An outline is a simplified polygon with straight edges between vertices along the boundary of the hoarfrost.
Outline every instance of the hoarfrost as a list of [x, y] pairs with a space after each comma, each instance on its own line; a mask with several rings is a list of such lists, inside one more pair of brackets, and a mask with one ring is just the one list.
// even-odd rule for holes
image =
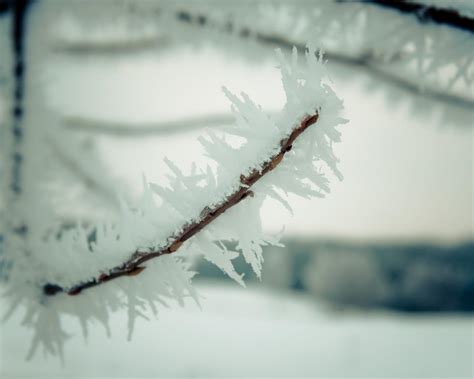
[[[224, 93], [231, 101], [236, 123], [224, 132], [243, 140], [239, 147], [234, 147], [222, 136], [211, 132], [200, 138], [208, 156], [217, 163], [217, 168], [191, 166], [190, 170], [182, 170], [169, 160], [165, 161], [169, 170], [167, 186], [149, 182], [144, 177], [142, 197], [135, 204], [122, 200], [119, 214], [115, 219], [64, 229], [42, 225], [39, 232], [29, 234], [25, 242], [25, 255], [15, 255], [7, 296], [13, 313], [20, 303], [26, 306], [25, 325], [33, 329], [34, 335], [29, 357], [41, 346], [49, 354], [60, 354], [68, 334], [61, 328], [61, 317], [67, 314], [76, 316], [86, 338], [89, 322], [98, 321], [108, 330], [109, 313], [125, 308], [128, 313], [128, 331], [131, 338], [137, 318], [148, 318], [150, 310], [155, 315], [159, 305], [166, 305], [170, 298], [183, 305], [185, 297], [191, 297], [198, 303], [200, 298], [191, 285], [194, 272], [190, 271], [188, 257], [200, 255], [217, 266], [240, 285], [244, 285], [243, 278], [234, 268], [232, 261], [241, 253], [259, 278], [263, 263], [262, 246], [267, 244], [278, 245], [278, 237], [264, 235], [261, 224], [260, 209], [267, 196], [276, 199], [291, 211], [286, 195], [293, 194], [309, 198], [320, 197], [329, 192], [328, 181], [324, 173], [327, 168], [342, 179], [331, 145], [341, 139], [336, 127], [346, 121], [338, 115], [343, 105], [331, 88], [325, 72], [322, 54], [317, 55], [314, 47], [308, 47], [304, 62], [299, 62], [296, 48], [288, 62], [280, 51], [278, 57], [287, 101], [282, 111], [273, 117], [266, 114], [244, 94], [237, 96], [224, 89]], [[228, 197], [242, 186], [241, 177], [260, 170], [269, 159], [280, 151], [280, 144], [307, 116], [318, 114], [318, 122], [309, 127], [295, 142], [276, 169], [270, 171], [251, 187], [253, 194], [224, 213], [184, 244], [176, 253], [148, 261], [142, 273], [133, 278], [123, 277], [84, 291], [74, 297], [62, 292], [54, 296], [46, 296], [43, 292], [44, 285], [52, 283], [66, 290], [90, 280], [95, 280], [129, 259], [133, 254], [157, 251], [173, 242], [173, 238], [188, 225], [200, 221], [206, 211], [226, 201]], [[235, 241], [236, 251], [230, 251], [222, 241]]]

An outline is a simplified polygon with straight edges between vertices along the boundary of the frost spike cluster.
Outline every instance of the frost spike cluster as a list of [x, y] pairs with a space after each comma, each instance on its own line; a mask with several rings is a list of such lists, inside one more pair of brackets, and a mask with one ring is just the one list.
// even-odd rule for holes
[[[327, 168], [341, 178], [332, 149], [333, 143], [341, 140], [336, 126], [346, 121], [339, 116], [342, 104], [329, 86], [321, 56], [317, 57], [314, 49], [308, 48], [304, 62], [299, 63], [296, 48], [289, 63], [279, 54], [283, 86], [288, 99], [282, 111], [275, 117], [268, 116], [244, 94], [239, 98], [225, 90], [233, 105], [237, 123], [226, 132], [244, 141], [237, 147], [229, 143], [226, 136], [212, 133], [200, 139], [208, 156], [217, 162], [217, 169], [192, 167], [187, 174], [167, 160], [170, 171], [168, 185], [149, 184], [144, 179], [144, 191], [139, 202], [133, 205], [122, 204], [120, 216], [115, 220], [88, 227], [77, 227], [47, 234], [33, 233], [28, 242], [32, 254], [26, 262], [17, 262], [12, 270], [11, 292], [12, 310], [22, 302], [27, 306], [26, 324], [35, 329], [34, 347], [41, 345], [50, 353], [61, 351], [64, 336], [58, 315], [68, 313], [77, 316], [86, 336], [88, 322], [95, 319], [107, 326], [108, 312], [123, 308], [128, 309], [130, 334], [137, 317], [145, 317], [144, 310], [156, 312], [157, 306], [168, 298], [175, 299], [182, 303], [185, 296], [199, 300], [190, 283], [192, 276], [186, 258], [199, 254], [217, 266], [243, 286], [242, 276], [235, 271], [231, 260], [241, 253], [259, 277], [263, 261], [262, 245], [278, 243], [277, 239], [263, 234], [260, 218], [260, 208], [266, 196], [274, 198], [291, 208], [285, 198], [290, 192], [305, 197], [322, 196], [329, 191], [328, 182], [323, 172]], [[138, 277], [121, 279], [85, 292], [79, 296], [44, 296], [44, 290], [49, 283], [55, 289], [77, 290], [78, 283], [106, 281], [107, 275], [114, 275], [113, 267], [125, 267], [129, 276], [141, 273]], [[246, 199], [233, 208], [229, 207], [192, 238], [180, 241], [175, 238], [187, 233], [187, 228], [200, 222], [236, 193], [241, 193], [235, 202]], [[146, 271], [139, 268], [145, 256], [156, 253], [161, 257], [147, 263]], [[221, 241], [236, 241], [236, 251], [231, 251]], [[47, 332], [43, 328], [46, 311], [50, 325]], [[301, 139], [293, 140], [294, 132], [300, 128]], [[179, 248], [179, 252], [173, 255], [158, 253], [163, 251], [174, 252]], [[134, 262], [130, 267], [122, 262]]]

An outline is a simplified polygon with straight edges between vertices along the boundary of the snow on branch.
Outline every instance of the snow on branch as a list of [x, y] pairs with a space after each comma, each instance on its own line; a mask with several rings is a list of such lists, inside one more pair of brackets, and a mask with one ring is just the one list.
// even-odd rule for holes
[[474, 33], [474, 19], [469, 17], [456, 9], [444, 8], [442, 6], [452, 6], [456, 4], [452, 3], [444, 3], [439, 2], [436, 4], [433, 3], [429, 4], [412, 1], [386, 0], [360, 0], [361, 2], [372, 3], [384, 7], [396, 10], [400, 12], [414, 15], [421, 22], [432, 22], [446, 25], [466, 31]]
[[[43, 288], [45, 295], [53, 295], [59, 292], [66, 292], [70, 295], [75, 295], [88, 288], [93, 287], [119, 277], [137, 275], [145, 268], [141, 265], [151, 259], [176, 252], [184, 243], [207, 226], [225, 212], [249, 196], [255, 196], [251, 188], [265, 175], [276, 168], [293, 148], [293, 144], [300, 135], [319, 118], [319, 108], [312, 100], [299, 112], [293, 112], [290, 119], [287, 111], [284, 120], [288, 125], [275, 125], [269, 117], [265, 115], [243, 94], [243, 102], [225, 89], [226, 94], [240, 112], [235, 114], [239, 120], [239, 125], [227, 131], [247, 139], [247, 144], [236, 151], [212, 133], [209, 139], [201, 138], [201, 142], [212, 158], [222, 165], [233, 160], [238, 155], [241, 161], [251, 158], [244, 168], [229, 167], [229, 171], [239, 173], [233, 175], [229, 184], [225, 183], [224, 194], [218, 194], [215, 176], [209, 169], [206, 174], [192, 174], [188, 178], [172, 162], [167, 162], [175, 177], [175, 188], [169, 189], [153, 184], [149, 187], [166, 201], [176, 197], [181, 188], [185, 188], [188, 195], [183, 194], [183, 198], [204, 191], [214, 192], [217, 196], [201, 208], [197, 218], [189, 209], [190, 220], [183, 223], [175, 233], [166, 237], [166, 244], [150, 251], [137, 251], [124, 263], [102, 273], [98, 276], [66, 288], [54, 283], [46, 283]], [[297, 95], [306, 87], [310, 87], [309, 78], [298, 78], [295, 66], [290, 69], [282, 67], [285, 89], [288, 95], [288, 105], [294, 105], [288, 109], [301, 109]], [[320, 136], [321, 154], [325, 152], [327, 156], [327, 164], [340, 176], [335, 164], [333, 155], [326, 141]], [[260, 152], [261, 145], [274, 140], [277, 135], [281, 138], [274, 146], [270, 146]], [[314, 183], [327, 191], [324, 179], [314, 174], [311, 175], [317, 178]], [[312, 68], [310, 55], [315, 53], [312, 49], [308, 54], [308, 66]], [[207, 186], [197, 187], [203, 177]], [[333, 132], [332, 139], [338, 141], [338, 133]], [[295, 48], [294, 53], [294, 65], [297, 61]], [[299, 84], [298, 80], [306, 80], [304, 85]], [[181, 211], [180, 207], [174, 206], [176, 210]], [[238, 183], [234, 180], [238, 177]], [[295, 124], [295, 119], [299, 121]]]
[[[223, 89], [231, 102], [236, 121], [234, 125], [200, 138], [207, 155], [217, 163], [216, 168], [192, 166], [189, 173], [184, 172], [169, 160], [165, 160], [170, 170], [168, 185], [151, 184], [144, 180], [144, 193], [137, 204], [121, 203], [121, 214], [114, 220], [108, 220], [98, 224], [58, 230], [51, 228], [47, 234], [32, 231], [27, 238], [29, 255], [17, 258], [11, 272], [8, 297], [11, 301], [10, 314], [20, 303], [26, 306], [25, 324], [35, 331], [31, 354], [41, 345], [51, 354], [61, 353], [66, 334], [61, 327], [61, 314], [71, 314], [77, 317], [86, 337], [88, 322], [96, 319], [107, 327], [108, 313], [123, 308], [128, 310], [130, 338], [137, 317], [147, 317], [145, 311], [156, 313], [157, 306], [172, 298], [182, 304], [186, 297], [192, 297], [197, 303], [198, 297], [190, 283], [194, 273], [189, 271], [189, 257], [201, 256], [216, 265], [239, 284], [244, 285], [243, 278], [231, 263], [240, 253], [259, 277], [263, 262], [262, 245], [278, 243], [278, 238], [263, 234], [259, 211], [265, 198], [270, 197], [292, 210], [285, 197], [291, 193], [308, 198], [321, 197], [330, 191], [325, 173], [328, 169], [341, 179], [332, 145], [340, 140], [340, 134], [336, 127], [346, 121], [339, 115], [343, 103], [331, 89], [321, 56], [310, 46], [302, 63], [295, 48], [290, 62], [278, 53], [286, 103], [282, 111], [272, 117], [266, 114], [244, 94], [239, 97]], [[231, 251], [223, 241], [236, 241], [236, 251]]]
[[[387, 83], [429, 99], [466, 109], [473, 106], [472, 87], [474, 80], [474, 40], [472, 36], [474, 25], [474, 9], [468, 0], [451, 3], [432, 0], [406, 1], [384, 0], [361, 0], [351, 1], [339, 0], [315, 2], [259, 1], [250, 3], [255, 5], [250, 13], [248, 3], [224, 2], [225, 6], [216, 7], [215, 2], [202, 0], [198, 2], [145, 2], [124, 12], [132, 18], [139, 14], [150, 23], [140, 38], [134, 30], [120, 38], [109, 36], [109, 44], [114, 45], [114, 51], [128, 51], [131, 47], [152, 46], [146, 44], [154, 33], [157, 44], [165, 39], [195, 44], [210, 43], [220, 45], [228, 50], [229, 46], [237, 47], [240, 56], [246, 56], [252, 59], [261, 55], [261, 45], [277, 46], [290, 49], [295, 45], [301, 50], [308, 41], [314, 41], [325, 50], [328, 60], [354, 68], [365, 70], [381, 83]], [[63, 27], [58, 34], [58, 39], [71, 34], [70, 30], [81, 30], [80, 23], [70, 16], [69, 27]], [[91, 51], [97, 53], [109, 51], [99, 43], [89, 42]], [[81, 41], [68, 43], [63, 41], [63, 48], [72, 47]], [[244, 40], [246, 46], [239, 46]]]
[[[30, 2], [26, 0], [21, 0], [4, 5], [3, 11], [10, 10], [12, 14], [9, 33], [11, 46], [11, 52], [1, 50], [2, 58], [0, 62], [0, 75], [5, 74], [4, 70], [11, 65], [12, 70], [11, 75], [13, 79], [10, 85], [4, 86], [11, 93], [7, 95], [0, 87], [0, 102], [4, 99], [6, 104], [11, 108], [9, 116], [3, 115], [0, 108], [0, 118], [6, 117], [5, 123], [0, 119], [0, 171], [1, 175], [0, 186], [0, 216], [7, 215], [9, 217], [0, 217], [0, 234], [4, 234], [0, 240], [0, 279], [8, 275], [8, 269], [12, 263], [2, 257], [2, 250], [8, 248], [20, 250], [25, 236], [28, 230], [25, 219], [26, 215], [20, 210], [25, 191], [24, 179], [25, 173], [25, 131], [24, 127], [26, 82], [25, 77], [26, 65], [25, 52], [26, 48], [25, 27], [27, 23]], [[6, 41], [0, 41], [1, 45]]]
[[[463, 107], [471, 107], [474, 102], [472, 95], [472, 85], [474, 81], [474, 41], [471, 28], [472, 18], [457, 10], [445, 9], [428, 10], [434, 8], [424, 4], [423, 9], [429, 13], [425, 17], [419, 5], [415, 7], [418, 11], [400, 12], [388, 7], [377, 6], [378, 2], [367, 1], [327, 1], [315, 3], [299, 3], [295, 6], [284, 2], [263, 2], [250, 14], [247, 7], [236, 5], [216, 8], [204, 1], [194, 4], [172, 5], [161, 19], [168, 22], [173, 35], [181, 35], [180, 39], [193, 41], [193, 34], [199, 29], [203, 30], [200, 39], [228, 46], [233, 42], [223, 35], [233, 36], [235, 41], [242, 39], [260, 44], [278, 45], [284, 47], [289, 45], [304, 46], [305, 41], [317, 41], [318, 45], [324, 48], [330, 61], [364, 69], [382, 81], [394, 84], [401, 88], [438, 100]], [[452, 15], [459, 14], [458, 18], [450, 24], [451, 16], [442, 23], [439, 13]], [[188, 25], [189, 31], [181, 26], [172, 27], [172, 18], [181, 24]], [[459, 19], [459, 23], [466, 26], [454, 28], [451, 24]], [[426, 21], [435, 18], [438, 22], [418, 22], [424, 16]], [[408, 3], [390, 1], [386, 3]]]
[[[78, 294], [83, 290], [117, 278], [123, 276], [136, 276], [146, 268], [140, 265], [152, 259], [167, 254], [171, 254], [177, 251], [182, 245], [186, 241], [198, 233], [222, 214], [232, 207], [236, 205], [248, 196], [255, 196], [250, 188], [260, 179], [266, 174], [277, 167], [281, 162], [286, 154], [291, 150], [294, 142], [307, 128], [317, 122], [319, 115], [318, 111], [315, 110], [314, 114], [304, 118], [298, 126], [294, 128], [289, 136], [280, 141], [280, 146], [279, 151], [247, 175], [241, 175], [240, 180], [240, 184], [236, 191], [225, 197], [223, 201], [212, 208], [207, 206], [200, 212], [200, 219], [186, 224], [182, 228], [181, 232], [169, 238], [170, 242], [163, 248], [157, 251], [149, 252], [137, 252], [124, 264], [114, 268], [107, 274], [101, 274], [98, 279], [94, 279], [90, 281], [76, 285], [66, 292], [70, 295], [74, 295]], [[53, 284], [45, 284], [44, 289], [45, 295], [52, 295], [65, 290], [58, 286]]]

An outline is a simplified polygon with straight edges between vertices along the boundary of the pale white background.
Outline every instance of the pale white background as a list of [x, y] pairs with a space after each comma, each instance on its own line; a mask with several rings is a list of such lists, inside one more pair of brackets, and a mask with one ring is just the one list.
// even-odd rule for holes
[[[123, 314], [114, 315], [111, 321], [112, 337], [108, 339], [100, 326], [92, 327], [87, 345], [75, 334], [67, 346], [64, 367], [55, 359], [44, 360], [40, 353], [30, 363], [24, 360], [31, 336], [19, 326], [21, 313], [1, 327], [1, 375], [6, 378], [97, 377], [200, 377], [248, 376], [291, 377], [300, 376], [351, 377], [473, 377], [473, 319], [460, 315], [406, 315], [388, 312], [334, 312], [303, 295], [252, 288], [243, 289], [230, 282], [198, 284], [200, 292], [204, 297], [202, 311], [190, 303], [184, 308], [162, 309], [158, 319], [139, 323], [132, 341], [126, 342], [126, 320]], [[458, 242], [472, 237], [473, 149], [472, 123], [438, 123], [439, 113], [444, 111], [440, 104], [414, 104], [411, 96], [403, 92], [392, 92], [382, 86], [367, 92], [367, 78], [360, 72], [346, 72], [335, 64], [331, 69], [336, 88], [346, 104], [346, 117], [351, 121], [343, 127], [343, 142], [336, 148], [345, 178], [342, 183], [331, 177], [332, 193], [324, 200], [291, 199], [296, 214], [293, 218], [272, 204], [266, 206], [263, 216], [267, 231], [279, 231], [283, 220], [287, 225], [285, 234], [348, 238], [367, 241], [384, 240]], [[234, 91], [245, 91], [266, 110], [277, 111], [284, 101], [278, 73], [271, 60], [253, 63], [229, 53], [210, 48], [197, 50], [171, 46], [163, 50], [110, 57], [51, 56], [51, 67], [44, 71], [46, 95], [53, 110], [63, 114], [132, 122], [176, 120], [185, 117], [227, 112], [230, 106], [219, 88], [224, 84]], [[129, 139], [103, 136], [99, 138], [101, 153], [111, 173], [121, 179], [133, 193], [139, 193], [142, 173], [150, 180], [161, 181], [164, 175], [163, 157], [167, 156], [184, 166], [203, 159], [196, 138], [203, 131], [190, 131], [172, 135]], [[455, 110], [464, 121], [470, 116]], [[414, 115], [413, 108], [422, 107], [420, 114]], [[397, 99], [397, 103], [387, 99], [388, 94]], [[77, 322], [67, 319], [66, 327]]]

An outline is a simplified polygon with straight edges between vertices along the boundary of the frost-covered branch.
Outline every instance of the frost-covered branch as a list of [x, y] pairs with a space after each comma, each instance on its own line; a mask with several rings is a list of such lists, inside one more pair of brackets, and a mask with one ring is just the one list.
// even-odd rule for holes
[[[244, 94], [239, 97], [225, 91], [233, 106], [236, 122], [199, 138], [211, 162], [205, 167], [191, 166], [190, 170], [182, 170], [168, 160], [169, 173], [166, 182], [160, 185], [148, 183], [144, 178], [144, 192], [138, 200], [121, 202], [117, 213], [66, 228], [60, 225], [49, 187], [51, 152], [46, 139], [55, 133], [53, 117], [48, 113], [38, 76], [28, 75], [30, 109], [28, 123], [37, 128], [29, 128], [25, 165], [27, 182], [24, 206], [28, 211], [28, 229], [21, 255], [9, 246], [5, 255], [14, 261], [5, 289], [8, 306], [7, 317], [17, 310], [25, 312], [24, 325], [34, 330], [30, 356], [40, 345], [50, 354], [60, 353], [67, 335], [61, 325], [63, 314], [76, 316], [86, 336], [88, 322], [99, 321], [107, 327], [109, 314], [120, 309], [127, 309], [130, 336], [137, 317], [144, 317], [148, 309], [156, 314], [156, 307], [169, 299], [183, 303], [185, 298], [199, 299], [191, 284], [190, 258], [201, 256], [216, 265], [239, 284], [244, 285], [243, 277], [234, 268], [233, 261], [240, 253], [259, 278], [263, 262], [262, 245], [278, 244], [278, 238], [264, 234], [260, 216], [262, 204], [268, 197], [276, 200], [291, 211], [285, 196], [292, 194], [308, 198], [322, 197], [329, 192], [329, 183], [324, 172], [329, 171], [342, 178], [332, 146], [341, 140], [337, 125], [346, 122], [340, 116], [342, 102], [333, 91], [322, 60], [311, 46], [302, 60], [295, 50], [290, 61], [280, 54], [279, 59], [286, 102], [282, 110], [276, 114], [267, 115]], [[48, 36], [42, 27], [56, 17], [49, 12], [56, 2], [43, 2], [31, 13], [28, 57], [34, 60], [35, 70], [45, 64], [44, 43]], [[233, 252], [222, 241], [237, 242]], [[66, 293], [74, 294], [82, 291], [81, 296], [65, 296]], [[139, 274], [133, 281], [127, 276]]]
[[[177, 3], [143, 3], [138, 7], [133, 7], [134, 11], [147, 17], [155, 15], [158, 27], [153, 30], [153, 21], [142, 37], [132, 33], [132, 37], [123, 36], [122, 40], [111, 39], [107, 42], [114, 46], [115, 51], [130, 49], [135, 43], [137, 47], [150, 40], [150, 35], [155, 33], [157, 41], [162, 40], [164, 35], [171, 39], [200, 44], [204, 41], [223, 45], [226, 49], [241, 40], [252, 45], [267, 45], [290, 49], [296, 45], [301, 52], [307, 41], [316, 41], [325, 51], [329, 61], [358, 69], [362, 69], [375, 78], [409, 92], [434, 100], [458, 107], [466, 108], [474, 105], [470, 90], [474, 77], [474, 63], [472, 39], [472, 6], [442, 3], [383, 0], [335, 1], [300, 3], [296, 6], [283, 1], [255, 1], [255, 9], [250, 13], [247, 6], [227, 3], [225, 7], [215, 7], [212, 1]], [[100, 45], [104, 42], [98, 41], [96, 50], [90, 40], [91, 51], [101, 52]], [[188, 26], [189, 30], [185, 31], [182, 25]]]
[[9, 11], [11, 5], [9, 0], [0, 0], [0, 16], [1, 16]]
[[[473, 33], [474, 33], [474, 19], [466, 15], [459, 12], [459, 10], [455, 9], [455, 3], [439, 2], [436, 5], [432, 3], [425, 3], [413, 1], [399, 0], [358, 0], [363, 3], [371, 3], [380, 6], [396, 10], [402, 13], [413, 15], [421, 22], [432, 22], [452, 27]], [[338, 0], [343, 2], [348, 0]], [[454, 8], [447, 8], [451, 6]]]
[[[22, 200], [24, 193], [24, 182], [23, 184], [25, 158], [24, 153], [24, 144], [25, 130], [24, 126], [25, 106], [25, 75], [27, 62], [25, 53], [26, 21], [30, 4], [30, 0], [19, 0], [2, 6], [0, 10], [11, 12], [10, 25], [10, 42], [12, 77], [12, 83], [8, 88], [10, 94], [4, 93], [6, 102], [11, 108], [10, 115], [4, 121], [0, 120], [0, 150], [1, 154], [0, 161], [3, 179], [0, 185], [1, 190], [0, 209], [4, 203], [4, 208], [0, 210], [0, 226], [0, 232], [4, 233], [0, 241], [0, 259], [4, 259], [3, 248], [15, 249], [18, 253], [22, 250], [25, 236], [28, 231], [27, 218], [22, 206]], [[0, 265], [4, 268], [10, 267], [11, 263], [6, 258]], [[2, 55], [9, 56], [7, 51], [2, 51]], [[0, 276], [9, 274], [6, 272], [0, 272]]]
[[25, 86], [24, 81], [24, 75], [26, 63], [24, 55], [25, 20], [29, 3], [29, 0], [20, 0], [13, 3], [13, 21], [12, 25], [11, 38], [13, 54], [13, 75], [14, 79], [13, 92], [12, 123], [11, 129], [12, 141], [13, 146], [11, 155], [12, 163], [10, 188], [17, 196], [22, 192], [21, 183], [21, 169], [23, 157], [21, 151], [21, 147], [24, 131], [22, 127], [24, 91]]
[[[157, 251], [143, 253], [137, 252], [126, 262], [119, 266], [112, 268], [108, 274], [103, 274], [96, 279], [75, 285], [66, 292], [70, 295], [76, 295], [85, 289], [90, 288], [123, 276], [134, 276], [143, 271], [146, 267], [140, 265], [150, 260], [166, 254], [171, 254], [177, 251], [181, 246], [185, 242], [203, 229], [218, 217], [232, 207], [249, 196], [253, 196], [251, 189], [253, 185], [265, 175], [277, 167], [282, 161], [286, 153], [292, 150], [293, 144], [300, 135], [309, 127], [317, 122], [319, 114], [316, 110], [314, 114], [306, 116], [292, 131], [289, 136], [281, 140], [279, 144], [279, 149], [277, 153], [267, 159], [261, 164], [259, 169], [255, 169], [246, 175], [242, 174], [236, 191], [225, 197], [223, 201], [215, 206], [207, 206], [202, 209], [199, 220], [185, 224], [179, 233], [168, 238], [170, 242], [164, 247]], [[66, 290], [55, 284], [48, 283], [44, 287], [44, 293], [47, 295], [53, 295], [59, 292], [63, 292]]]
[[[400, 62], [400, 57], [407, 55], [404, 59], [410, 58], [410, 54], [405, 54], [401, 51], [391, 52], [385, 56], [375, 50], [368, 53], [371, 49], [367, 46], [366, 51], [356, 55], [348, 49], [347, 51], [336, 46], [331, 46], [325, 50], [326, 57], [329, 61], [355, 68], [361, 68], [373, 76], [381, 80], [411, 93], [417, 94], [427, 98], [443, 102], [454, 106], [471, 109], [474, 105], [474, 99], [448, 91], [444, 88], [438, 88], [420, 85], [420, 78], [404, 74], [392, 69], [391, 64]], [[175, 13], [176, 19], [189, 25], [202, 28], [207, 26], [211, 30], [227, 33], [241, 39], [254, 41], [264, 45], [277, 46], [283, 49], [290, 49], [295, 45], [300, 51], [304, 51], [304, 43], [297, 39], [292, 39], [288, 35], [257, 28], [253, 29], [248, 26], [242, 26], [238, 20], [224, 22], [218, 19], [212, 19], [212, 15], [208, 15], [195, 10], [180, 10]], [[464, 22], [469, 26], [472, 20], [464, 17], [468, 21]], [[473, 62], [468, 60], [466, 71]], [[411, 41], [407, 37], [405, 43]], [[322, 36], [323, 31], [318, 30]], [[436, 61], [430, 65], [436, 65]], [[403, 44], [399, 44], [401, 49]]]

